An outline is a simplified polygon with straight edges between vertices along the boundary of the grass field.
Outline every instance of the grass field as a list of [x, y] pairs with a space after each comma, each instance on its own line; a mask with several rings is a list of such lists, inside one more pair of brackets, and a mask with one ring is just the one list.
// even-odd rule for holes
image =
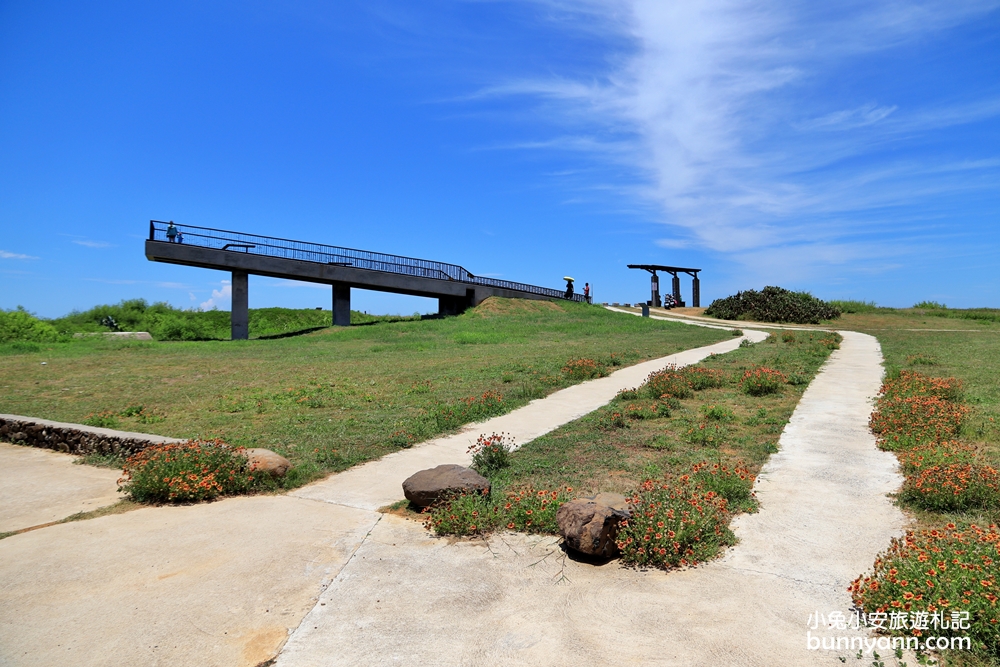
[[[706, 461], [732, 465], [742, 461], [755, 475], [771, 453], [777, 451], [777, 440], [808, 383], [831, 352], [832, 335], [822, 333], [800, 332], [782, 337], [780, 333], [770, 336], [766, 341], [722, 355], [714, 355], [697, 366], [723, 372], [726, 379], [722, 387], [702, 389], [677, 402], [669, 417], [646, 415], [652, 400], [621, 396], [607, 406], [527, 444], [512, 455], [512, 466], [497, 475], [495, 481], [507, 486], [532, 486], [540, 489], [570, 486], [584, 494], [603, 491], [626, 492], [636, 488], [643, 480], [688, 474], [694, 464]], [[795, 384], [785, 384], [777, 394], [752, 396], [740, 391], [739, 381], [745, 371], [761, 365], [782, 372]], [[613, 418], [618, 413], [625, 419]]]
[[730, 332], [625, 316], [588, 305], [493, 299], [459, 317], [418, 321], [382, 322], [342, 329], [329, 328], [304, 335], [272, 340], [180, 342], [134, 342], [91, 339], [40, 345], [36, 350], [0, 356], [0, 412], [72, 422], [85, 422], [184, 438], [221, 438], [235, 445], [272, 448], [296, 464], [285, 485], [294, 486], [407, 446], [471, 420], [507, 411], [579, 380], [562, 371], [570, 359], [591, 358], [608, 369], [731, 338]]

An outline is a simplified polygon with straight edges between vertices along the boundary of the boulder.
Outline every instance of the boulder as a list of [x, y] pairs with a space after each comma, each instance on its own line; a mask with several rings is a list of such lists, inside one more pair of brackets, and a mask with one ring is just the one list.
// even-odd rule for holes
[[592, 497], [575, 499], [562, 504], [558, 509], [556, 518], [558, 527], [566, 545], [576, 551], [595, 557], [608, 559], [617, 556], [619, 552], [615, 541], [617, 536], [619, 523], [630, 516], [630, 512], [627, 499], [620, 494], [602, 493]]
[[263, 448], [251, 448], [244, 451], [252, 470], [257, 471], [264, 472], [276, 477], [284, 476], [291, 467], [291, 464], [289, 460], [273, 451]]
[[430, 506], [447, 495], [476, 492], [484, 494], [488, 494], [490, 490], [490, 481], [469, 468], [452, 464], [446, 464], [420, 471], [406, 479], [402, 485], [406, 499], [418, 506], [423, 507]]

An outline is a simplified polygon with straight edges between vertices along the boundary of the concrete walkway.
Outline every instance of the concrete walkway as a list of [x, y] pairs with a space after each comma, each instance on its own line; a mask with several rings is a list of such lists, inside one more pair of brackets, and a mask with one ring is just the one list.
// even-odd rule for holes
[[444, 463], [469, 464], [471, 460], [468, 450], [482, 433], [504, 432], [514, 439], [516, 445], [520, 446], [565, 424], [589, 413], [610, 402], [620, 390], [639, 386], [649, 374], [672, 364], [679, 366], [694, 364], [712, 354], [721, 354], [736, 349], [744, 339], [760, 343], [767, 335], [757, 331], [747, 331], [744, 336], [645, 362], [619, 370], [607, 377], [589, 381], [561, 390], [502, 416], [465, 426], [460, 433], [431, 440], [412, 448], [394, 453], [294, 491], [289, 495], [375, 511], [402, 498], [401, 483], [416, 471]]
[[77, 513], [91, 511], [117, 502], [121, 498], [117, 491], [117, 481], [120, 471], [73, 464], [75, 457], [44, 449], [0, 443], [0, 532], [21, 530], [60, 520]]
[[[373, 545], [374, 529], [398, 522], [372, 510], [402, 498], [401, 481], [418, 469], [443, 463], [468, 462], [467, 448], [481, 432], [506, 431], [522, 444], [608, 402], [620, 389], [639, 385], [648, 373], [672, 363], [683, 365], [736, 348], [743, 339], [734, 339], [620, 370], [608, 377], [568, 388], [511, 413], [331, 477], [289, 495], [235, 498], [195, 506], [151, 507], [85, 521], [56, 525], [0, 540], [0, 666], [30, 666], [253, 666], [274, 657], [294, 629], [305, 630], [302, 619], [329, 604], [318, 596], [338, 577], [354, 577], [357, 571], [350, 568], [360, 547]], [[432, 588], [447, 574], [438, 561], [427, 561], [427, 578], [411, 579], [414, 590]], [[416, 523], [401, 522], [409, 547], [446, 544], [429, 538]], [[45, 456], [64, 456], [56, 465], [68, 464], [70, 456], [43, 452]], [[433, 640], [411, 649], [430, 652]], [[764, 339], [760, 332], [747, 332], [749, 340]], [[383, 605], [382, 599], [362, 597], [375, 606]], [[458, 544], [456, 554], [468, 553], [467, 546]], [[365, 585], [378, 590], [379, 577]], [[382, 532], [374, 540], [395, 538]], [[334, 604], [347, 606], [348, 601], [335, 598]], [[378, 664], [377, 660], [344, 664]]]
[[669, 573], [627, 571], [613, 562], [600, 568], [568, 560], [554, 539], [502, 533], [485, 542], [457, 542], [433, 538], [417, 524], [389, 515], [383, 517], [288, 641], [275, 664], [279, 667], [350, 665], [684, 665], [838, 665], [847, 654], [806, 650], [809, 614], [849, 611], [848, 583], [872, 564], [876, 553], [904, 529], [905, 517], [886, 497], [902, 483], [892, 454], [878, 451], [866, 424], [881, 377], [879, 344], [872, 336], [843, 331], [844, 340], [807, 390], [782, 435], [779, 450], [764, 467], [756, 487], [762, 510], [734, 521], [740, 543], [720, 559], [697, 568]]

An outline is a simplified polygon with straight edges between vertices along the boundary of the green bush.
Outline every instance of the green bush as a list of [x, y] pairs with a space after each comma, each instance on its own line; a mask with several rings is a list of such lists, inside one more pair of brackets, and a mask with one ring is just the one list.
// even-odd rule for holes
[[150, 446], [127, 459], [123, 469], [123, 476], [119, 483], [119, 490], [138, 502], [156, 503], [205, 501], [223, 495], [246, 493], [252, 490], [259, 482], [250, 466], [242, 448], [233, 448], [218, 440], [210, 441], [191, 440], [185, 443]]
[[472, 467], [481, 474], [488, 477], [494, 475], [501, 470], [510, 466], [510, 455], [514, 445], [513, 439], [509, 438], [504, 434], [493, 433], [489, 436], [480, 435], [474, 445], [470, 446], [469, 451], [472, 455]]
[[721, 319], [736, 320], [740, 319], [767, 322], [811, 323], [817, 324], [822, 320], [837, 319], [842, 312], [834, 306], [814, 297], [806, 292], [793, 292], [779, 287], [767, 286], [760, 292], [753, 290], [742, 291], [733, 296], [715, 300], [704, 313]]
[[[231, 334], [230, 312], [226, 311], [183, 310], [164, 303], [149, 304], [145, 299], [129, 299], [113, 305], [100, 305], [83, 312], [75, 311], [63, 317], [52, 320], [52, 325], [59, 331], [65, 333], [92, 333], [118, 330], [127, 331], [148, 331], [156, 340], [196, 340], [229, 339]], [[254, 336], [277, 336], [331, 325], [331, 314], [329, 310], [273, 308], [262, 308], [249, 310], [249, 331]], [[405, 320], [413, 318], [370, 316], [352, 311], [352, 323]]]
[[745, 371], [740, 383], [741, 390], [745, 393], [752, 396], [762, 396], [780, 392], [783, 385], [788, 382], [788, 378], [780, 372], [775, 370], [764, 367], [757, 367]]
[[0, 343], [29, 342], [41, 343], [58, 341], [60, 337], [59, 333], [52, 325], [33, 316], [20, 305], [17, 309], [8, 311], [0, 310]]

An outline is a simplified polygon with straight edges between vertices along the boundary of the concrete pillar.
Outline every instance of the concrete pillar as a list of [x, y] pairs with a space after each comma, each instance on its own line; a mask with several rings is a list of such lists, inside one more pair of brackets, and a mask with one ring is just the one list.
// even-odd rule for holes
[[333, 299], [332, 305], [333, 317], [333, 326], [350, 326], [350, 315], [351, 307], [350, 300], [351, 296], [349, 284], [341, 283], [334, 283], [332, 287]]
[[662, 305], [660, 296], [658, 276], [654, 271], [651, 276], [651, 300], [649, 305], [656, 307], [661, 307]]
[[692, 284], [692, 307], [700, 307], [700, 281], [697, 275], [698, 274], [694, 274]]
[[248, 340], [248, 273], [239, 271], [233, 271], [231, 282], [231, 340]]
[[680, 280], [679, 276], [675, 273], [672, 278], [672, 292], [676, 303], [680, 304], [682, 300], [681, 297], [680, 284]]

